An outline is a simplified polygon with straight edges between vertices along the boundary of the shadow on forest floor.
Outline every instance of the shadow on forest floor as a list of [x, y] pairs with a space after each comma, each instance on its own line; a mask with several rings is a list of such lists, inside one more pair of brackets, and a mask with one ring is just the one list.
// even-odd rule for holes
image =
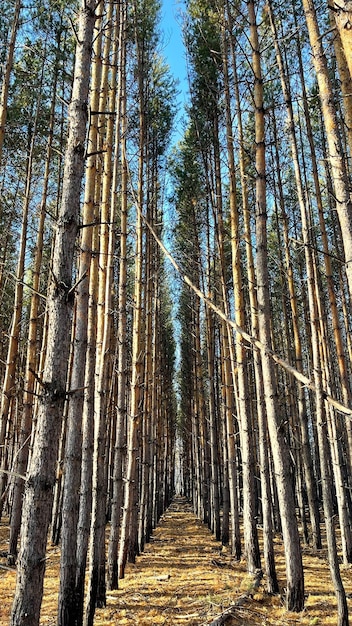
[[[119, 590], [107, 593], [107, 607], [96, 611], [95, 626], [131, 625], [144, 626], [170, 625], [191, 626], [202, 626], [209, 623], [247, 590], [249, 582], [244, 561], [236, 562], [227, 554], [220, 553], [221, 546], [202, 523], [195, 518], [188, 502], [180, 498], [175, 500], [163, 516], [143, 554], [138, 557], [135, 564], [128, 564], [125, 577], [120, 583]], [[336, 605], [326, 561], [305, 547], [303, 553], [307, 601], [305, 610], [298, 614], [286, 612], [280, 596], [269, 596], [265, 591], [265, 576], [253, 598], [237, 610], [235, 617], [227, 622], [230, 626], [286, 626], [297, 624], [304, 626], [337, 626]], [[55, 626], [58, 584], [59, 548], [48, 546], [48, 556], [41, 624], [45, 626]], [[0, 626], [7, 626], [15, 582], [15, 570], [0, 568]], [[275, 541], [278, 574], [283, 594], [285, 583], [284, 555], [281, 541], [278, 537]], [[352, 568], [342, 568], [342, 574], [348, 595], [352, 593]], [[0, 553], [6, 553], [8, 528], [4, 524], [0, 528]], [[0, 558], [0, 565], [4, 566], [6, 561]]]

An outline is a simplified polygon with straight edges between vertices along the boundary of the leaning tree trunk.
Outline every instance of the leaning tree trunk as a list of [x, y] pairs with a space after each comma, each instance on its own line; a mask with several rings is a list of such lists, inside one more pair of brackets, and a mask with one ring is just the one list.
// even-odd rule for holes
[[79, 223], [81, 182], [83, 177], [87, 120], [87, 106], [90, 76], [91, 52], [95, 15], [96, 0], [86, 0], [81, 7], [72, 95], [69, 110], [69, 133], [66, 154], [62, 199], [57, 222], [56, 238], [51, 270], [51, 279], [47, 301], [49, 319], [46, 358], [41, 384], [42, 388], [38, 401], [38, 420], [35, 440], [26, 482], [23, 510], [23, 518], [16, 590], [11, 617], [11, 626], [38, 626], [42, 598], [47, 534], [50, 521], [56, 465], [63, 409], [66, 396], [66, 383], [74, 289], [72, 285], [72, 274], [76, 237]]

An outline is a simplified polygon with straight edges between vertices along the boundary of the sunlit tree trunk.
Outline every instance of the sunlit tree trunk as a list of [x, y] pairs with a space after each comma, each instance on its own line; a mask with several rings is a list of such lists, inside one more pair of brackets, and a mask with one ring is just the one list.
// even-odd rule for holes
[[[28, 228], [34, 161], [34, 151], [41, 98], [41, 90], [37, 99], [33, 124], [31, 121], [28, 127], [28, 140], [25, 187], [23, 200], [22, 219], [16, 273], [16, 279], [13, 312], [9, 339], [5, 373], [2, 389], [0, 413], [0, 451], [4, 453], [1, 466], [0, 478], [0, 519], [4, 500], [3, 495], [7, 481], [7, 455], [9, 442], [5, 442], [5, 434], [8, 429], [8, 436], [11, 429], [8, 425], [8, 420], [11, 420], [11, 408], [16, 388], [16, 374], [19, 357], [19, 348], [22, 322], [25, 269], [27, 245]], [[43, 81], [43, 68], [41, 78]]]
[[343, 105], [344, 119], [347, 138], [350, 154], [350, 158], [352, 158], [352, 101], [351, 97], [352, 85], [352, 77], [348, 67], [346, 57], [343, 49], [340, 35], [338, 31], [335, 31], [333, 40], [338, 71], [341, 83], [341, 90], [343, 101]]
[[[310, 230], [309, 211], [305, 199], [301, 170], [298, 158], [298, 151], [293, 112], [289, 90], [285, 79], [283, 65], [276, 37], [275, 44], [277, 49], [278, 61], [281, 73], [282, 86], [285, 98], [289, 122], [292, 155], [294, 167], [298, 198], [300, 208], [302, 224], [302, 233], [305, 246], [306, 269], [308, 278], [308, 297], [311, 320], [310, 321], [312, 326], [314, 317], [317, 317], [314, 301], [320, 299], [318, 280], [314, 275], [314, 262], [309, 235]], [[333, 464], [341, 524], [341, 531], [344, 559], [347, 563], [351, 557], [351, 534], [349, 524], [346, 517], [346, 500], [341, 478], [341, 466], [340, 459], [336, 458], [337, 462]], [[335, 435], [331, 440], [331, 445], [337, 447], [338, 443]], [[271, 13], [271, 21], [274, 33], [276, 36], [275, 25]], [[320, 221], [324, 236], [325, 228], [321, 216]], [[326, 338], [321, 334], [321, 340], [326, 342]], [[328, 260], [328, 267], [331, 271], [330, 259]], [[312, 345], [313, 354], [317, 347]], [[337, 333], [338, 329], [335, 329], [335, 338]], [[326, 247], [326, 235], [325, 237], [325, 249]]]
[[[136, 233], [134, 283], [132, 337], [132, 354], [130, 400], [128, 419], [128, 429], [125, 489], [119, 551], [119, 578], [123, 578], [130, 544], [135, 542], [132, 525], [132, 519], [135, 507], [135, 491], [137, 466], [138, 432], [140, 421], [140, 407], [143, 364], [142, 321], [142, 301], [143, 289], [142, 280], [143, 258], [143, 231], [142, 214], [144, 203], [144, 165], [146, 130], [145, 122], [143, 74], [144, 60], [143, 42], [139, 41], [137, 34], [138, 76], [139, 118], [139, 153], [138, 176], [138, 187], [136, 199]], [[137, 8], [134, 2], [135, 21], [137, 19]]]
[[[220, 488], [219, 465], [220, 457], [218, 443], [220, 433], [218, 419], [219, 421], [218, 409], [216, 402], [215, 389], [216, 385], [215, 376], [215, 324], [213, 312], [207, 306], [206, 313], [207, 351], [207, 362], [209, 385], [209, 430], [210, 452], [210, 513], [209, 526], [218, 541], [221, 537], [220, 502]], [[208, 284], [212, 279], [210, 276], [210, 269], [208, 269]], [[211, 293], [209, 297], [211, 300]]]
[[[287, 584], [286, 603], [288, 610], [301, 611], [304, 605], [304, 582], [300, 542], [295, 511], [295, 503], [289, 463], [289, 457], [280, 423], [280, 417], [277, 410], [277, 396], [275, 375], [272, 361], [267, 352], [262, 351], [261, 355], [265, 398], [269, 432], [274, 462], [285, 552]], [[250, 37], [253, 53], [252, 60], [254, 80], [255, 126], [256, 158], [256, 244], [257, 248], [256, 259], [258, 303], [258, 324], [260, 341], [271, 350], [269, 281], [268, 270], [266, 187], [265, 141], [265, 131], [263, 89], [263, 81], [261, 71], [261, 62], [254, 5], [251, 0], [248, 5], [250, 28]]]
[[[95, 115], [91, 120], [88, 138], [88, 154], [95, 153], [87, 158], [84, 203], [82, 214], [82, 224], [76, 298], [75, 323], [73, 333], [73, 357], [71, 381], [72, 392], [68, 400], [67, 428], [64, 470], [62, 514], [62, 530], [60, 572], [60, 584], [58, 614], [58, 626], [68, 626], [76, 624], [79, 613], [79, 600], [76, 596], [76, 571], [77, 533], [79, 513], [79, 494], [81, 479], [82, 447], [82, 423], [84, 396], [85, 366], [87, 349], [87, 327], [90, 271], [91, 262], [93, 226], [95, 211], [94, 207], [97, 151], [98, 119]], [[101, 69], [101, 32], [95, 39], [93, 50], [94, 59], [92, 65], [91, 91], [90, 106], [92, 111], [98, 110]], [[97, 16], [96, 28], [100, 29], [102, 17], [102, 5], [100, 3]]]
[[[352, 292], [352, 260], [351, 256], [352, 244], [352, 202], [349, 187], [349, 183], [342, 146], [336, 110], [334, 103], [333, 93], [321, 36], [319, 28], [313, 0], [302, 0], [305, 13], [312, 53], [313, 62], [317, 77], [323, 117], [325, 126], [328, 151], [328, 157], [330, 164], [336, 204], [336, 210], [340, 224], [345, 256], [346, 270], [350, 296]], [[350, 63], [351, 59], [350, 48], [348, 48]], [[351, 30], [348, 35], [351, 37]]]
[[57, 71], [53, 81], [53, 97], [51, 107], [46, 159], [37, 235], [33, 268], [32, 291], [29, 319], [28, 339], [26, 361], [26, 370], [23, 399], [23, 409], [19, 442], [19, 448], [15, 470], [16, 475], [14, 487], [10, 526], [9, 553], [10, 559], [15, 559], [17, 552], [17, 545], [20, 528], [22, 509], [24, 482], [21, 476], [25, 475], [28, 459], [34, 401], [35, 388], [36, 384], [35, 374], [38, 360], [37, 347], [39, 324], [38, 316], [40, 309], [40, 275], [43, 253], [44, 228], [45, 222], [53, 138], [54, 114], [56, 101]]
[[[269, 593], [276, 593], [278, 589], [278, 583], [276, 574], [273, 539], [273, 516], [272, 493], [270, 483], [270, 473], [269, 448], [270, 444], [268, 440], [267, 426], [261, 358], [259, 352], [253, 351], [253, 359], [257, 404], [257, 415], [259, 434], [259, 452], [262, 504], [263, 532], [263, 546], [267, 589]], [[249, 200], [246, 169], [246, 151], [240, 102], [239, 85], [234, 40], [230, 38], [230, 45], [232, 65], [234, 80], [234, 89], [237, 108], [239, 143], [239, 163], [244, 231], [244, 236], [246, 247], [246, 261], [252, 333], [254, 337], [259, 335], [257, 310], [258, 310], [255, 272], [253, 255]], [[226, 13], [230, 32], [233, 28], [232, 15], [227, 2]]]
[[42, 379], [42, 389], [38, 401], [38, 425], [25, 488], [17, 583], [11, 618], [11, 626], [38, 625], [42, 598], [47, 534], [51, 511], [62, 414], [66, 395], [67, 364], [70, 341], [71, 316], [74, 297], [72, 286], [72, 275], [75, 246], [80, 210], [80, 189], [83, 176], [87, 119], [87, 106], [90, 76], [91, 52], [95, 15], [95, 0], [88, 0], [81, 9], [80, 13], [72, 96], [69, 111], [69, 132], [65, 158], [64, 182], [60, 209], [56, 226], [56, 234], [50, 284], [47, 301], [49, 319], [46, 358]]
[[2, 86], [0, 98], [0, 161], [1, 163], [5, 132], [7, 113], [8, 95], [12, 70], [15, 47], [19, 24], [20, 13], [22, 4], [22, 0], [16, 0], [14, 10], [14, 14], [10, 39], [8, 45], [8, 51], [2, 79]]
[[[307, 409], [304, 391], [300, 386], [298, 393], [298, 412], [305, 477], [312, 529], [313, 543], [317, 549], [321, 547], [320, 519], [318, 505], [318, 499], [314, 477], [309, 439], [307, 417]], [[282, 55], [279, 45], [271, 3], [268, 3], [268, 7], [270, 22], [273, 32], [276, 52], [281, 81], [289, 122], [289, 130], [292, 155], [301, 210], [304, 210], [304, 196], [298, 159], [298, 152], [294, 126], [294, 117], [290, 92], [285, 73]], [[283, 201], [281, 206], [283, 221], [283, 226], [288, 286], [291, 310], [296, 366], [298, 370], [302, 372], [302, 348], [301, 335], [299, 327], [299, 317], [290, 252], [288, 226], [288, 221]], [[280, 171], [278, 170], [279, 186], [282, 190]]]
[[344, 53], [351, 78], [352, 80], [352, 57], [351, 53], [352, 47], [352, 4], [351, 0], [334, 0], [328, 7], [333, 11], [337, 29]]
[[[118, 20], [120, 16], [116, 14], [116, 4], [109, 2], [106, 9], [106, 18], [105, 39], [103, 53], [103, 67], [99, 103], [99, 127], [102, 131], [105, 122], [105, 133], [98, 144], [101, 150], [104, 144], [104, 158], [101, 195], [101, 213], [98, 282], [97, 337], [95, 398], [94, 407], [94, 445], [92, 489], [93, 493], [91, 529], [89, 551], [89, 581], [87, 593], [86, 626], [93, 626], [95, 607], [101, 607], [106, 605], [105, 550], [106, 504], [107, 492], [107, 457], [106, 453], [107, 431], [107, 394], [108, 382], [107, 377], [111, 361], [110, 354], [113, 264], [114, 260], [115, 238], [114, 228], [116, 212], [115, 195], [111, 193], [112, 171], [112, 150], [115, 110], [119, 105], [116, 96], [117, 56], [119, 27]], [[109, 61], [111, 57], [111, 75], [109, 69]], [[120, 124], [119, 114], [116, 123]], [[113, 48], [110, 58], [111, 45]]]
[[[118, 378], [117, 401], [116, 434], [113, 467], [113, 485], [110, 534], [108, 553], [108, 589], [114, 589], [118, 588], [118, 544], [121, 516], [121, 508], [123, 500], [123, 462], [126, 443], [126, 417], [127, 341], [127, 312], [126, 308], [127, 296], [127, 186], [128, 177], [126, 149], [127, 120], [126, 115], [126, 72], [125, 68], [126, 54], [126, 18], [127, 2], [122, 2], [120, 8], [120, 85], [119, 89], [121, 124], [121, 191], [120, 226], [120, 244], [118, 302], [117, 355], [117, 374]], [[116, 183], [113, 182], [113, 193], [116, 193]]]
[[[325, 222], [324, 215], [323, 202], [321, 190], [312, 124], [309, 113], [308, 104], [308, 99], [304, 80], [303, 63], [299, 42], [297, 42], [299, 64], [301, 80], [303, 92], [303, 104], [308, 138], [310, 149], [310, 158], [314, 182], [317, 205], [319, 217], [319, 223], [324, 253], [324, 261], [326, 272], [326, 277], [331, 313], [333, 330], [336, 348], [338, 368], [340, 375], [342, 398], [344, 404], [347, 406], [351, 403], [351, 387], [349, 379], [347, 361], [347, 356], [344, 343], [339, 315], [337, 292], [334, 282], [333, 269], [332, 262], [328, 240], [327, 226]], [[349, 444], [349, 453], [350, 465], [352, 462], [352, 425], [350, 420], [348, 420], [346, 426]], [[352, 129], [352, 98], [348, 95], [347, 99], [346, 112], [348, 108], [351, 113], [351, 120], [350, 129]], [[352, 89], [352, 78], [349, 80], [349, 95]]]
[[[240, 429], [243, 484], [243, 509], [245, 552], [247, 561], [247, 568], [250, 573], [254, 573], [260, 566], [260, 555], [256, 522], [257, 517], [256, 504], [254, 465], [254, 451], [251, 406], [249, 399], [249, 389], [248, 384], [246, 347], [242, 336], [237, 332], [236, 339], [236, 363], [238, 391], [238, 399], [237, 404], [239, 412], [238, 419]], [[235, 320], [239, 327], [245, 328], [245, 317], [240, 249], [240, 238], [239, 215], [236, 196], [235, 166], [233, 132], [232, 128], [228, 60], [227, 33], [223, 24], [223, 44], [224, 86], [225, 96], [227, 141], [229, 176], [229, 190], [231, 237], [232, 271], [235, 305]]]
[[[86, 573], [86, 567], [90, 529], [92, 498], [93, 453], [94, 443], [94, 409], [95, 387], [96, 342], [97, 310], [99, 230], [97, 223], [93, 230], [89, 290], [87, 325], [87, 350], [85, 368], [83, 413], [82, 422], [82, 457], [79, 514], [77, 532], [77, 538], [75, 595], [77, 602], [77, 623], [82, 625], [84, 610], [84, 593]], [[97, 207], [94, 221], [98, 222]], [[99, 205], [95, 199], [94, 205]]]

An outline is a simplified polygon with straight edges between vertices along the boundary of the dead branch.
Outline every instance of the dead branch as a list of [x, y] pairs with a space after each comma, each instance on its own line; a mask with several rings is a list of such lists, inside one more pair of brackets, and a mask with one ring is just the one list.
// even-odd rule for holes
[[257, 569], [253, 577], [253, 580], [249, 588], [246, 593], [242, 594], [231, 606], [224, 611], [209, 624], [208, 625], [204, 624], [201, 626], [222, 626], [230, 619], [236, 615], [237, 609], [245, 604], [248, 600], [252, 599], [254, 594], [259, 587], [263, 576], [263, 573], [261, 569]]

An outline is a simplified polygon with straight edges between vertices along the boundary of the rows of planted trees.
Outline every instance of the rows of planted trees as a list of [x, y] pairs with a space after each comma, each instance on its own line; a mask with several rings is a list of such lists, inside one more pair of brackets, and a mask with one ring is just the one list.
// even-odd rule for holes
[[[180, 381], [184, 455], [184, 488], [193, 500], [196, 513], [207, 522], [218, 538], [230, 542], [234, 556], [244, 555], [250, 573], [263, 566], [268, 592], [278, 591], [273, 542], [274, 531], [282, 531], [286, 561], [286, 602], [289, 609], [300, 612], [304, 605], [304, 577], [300, 545], [302, 541], [320, 550], [324, 528], [340, 626], [348, 623], [347, 604], [339, 570], [340, 557], [335, 533], [338, 525], [342, 562], [351, 563], [351, 458], [351, 256], [352, 250], [351, 153], [352, 73], [351, 4], [347, 3], [319, 4], [312, 1], [281, 3], [188, 0], [184, 31], [189, 63], [190, 103], [187, 129], [172, 162], [175, 204], [179, 215], [175, 246], [179, 267], [186, 276], [179, 307], [181, 355]], [[258, 545], [258, 521], [263, 529], [263, 555]]]
[[[278, 592], [273, 535], [282, 532], [286, 559], [286, 608], [299, 612], [304, 607], [304, 576], [301, 553], [302, 540], [318, 550], [326, 543], [338, 608], [339, 626], [348, 625], [347, 605], [338, 562], [352, 563], [352, 474], [351, 331], [352, 251], [351, 154], [352, 147], [351, 8], [349, 1], [326, 5], [307, 0], [286, 3], [221, 0], [186, 0], [182, 17], [189, 74], [190, 100], [184, 137], [168, 158], [175, 107], [176, 87], [161, 54], [163, 39], [159, 31], [160, 7], [158, 0], [85, 0], [80, 7], [74, 0], [6, 1], [0, 29], [2, 67], [0, 113], [0, 278], [1, 314], [0, 512], [9, 516], [9, 561], [17, 564], [18, 572], [11, 626], [39, 625], [47, 537], [61, 548], [58, 625], [93, 625], [95, 608], [106, 602], [106, 588], [116, 588], [126, 566], [142, 549], [174, 491], [175, 469], [183, 493], [192, 499], [195, 511], [238, 559], [244, 554], [251, 575], [263, 568], [268, 592]], [[166, 194], [176, 218], [171, 240], [173, 254], [164, 248]], [[172, 325], [176, 293], [178, 297], [177, 348]], [[258, 524], [264, 529], [262, 549], [258, 540]], [[175, 371], [176, 356], [179, 363], [177, 394]], [[180, 465], [176, 467], [176, 450], [181, 448]]]
[[159, 3], [153, 0], [132, 2], [54, 2], [7, 2], [1, 32], [4, 69], [1, 108], [1, 280], [1, 474], [1, 513], [10, 514], [9, 561], [19, 568], [11, 624], [39, 624], [47, 538], [61, 546], [58, 624], [93, 624], [95, 608], [106, 602], [106, 587], [116, 588], [128, 560], [134, 560], [172, 497], [175, 450], [174, 342], [172, 332], [171, 303], [163, 259], [145, 221], [162, 233], [165, 159], [173, 119], [175, 87], [160, 53], [160, 36], [157, 30]]

